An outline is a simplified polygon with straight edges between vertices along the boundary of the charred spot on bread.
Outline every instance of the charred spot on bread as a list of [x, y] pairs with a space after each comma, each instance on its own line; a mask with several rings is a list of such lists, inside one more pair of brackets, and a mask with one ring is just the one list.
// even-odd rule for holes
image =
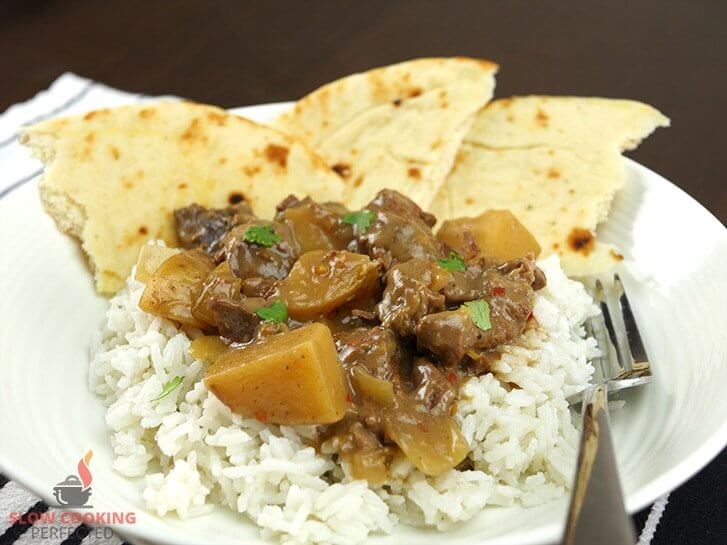
[[285, 168], [287, 165], [287, 161], [289, 150], [286, 146], [282, 146], [274, 144], [268, 144], [264, 152], [266, 158], [270, 161], [278, 164], [281, 168]]
[[244, 195], [242, 193], [238, 192], [231, 192], [228, 197], [228, 203], [231, 205], [239, 204], [239, 203], [244, 201], [245, 199]]
[[548, 116], [542, 109], [538, 108], [535, 115], [535, 123], [541, 127], [546, 127], [548, 126], [549, 118]]
[[343, 163], [337, 163], [332, 166], [332, 168], [340, 177], [347, 178], [351, 173], [351, 168], [349, 164]]
[[568, 246], [574, 251], [579, 252], [586, 256], [588, 256], [593, 250], [595, 246], [595, 238], [593, 234], [590, 230], [581, 228], [573, 228], [568, 236]]
[[252, 177], [253, 176], [261, 171], [261, 167], [258, 165], [246, 165], [243, 169], [244, 173], [248, 176]]

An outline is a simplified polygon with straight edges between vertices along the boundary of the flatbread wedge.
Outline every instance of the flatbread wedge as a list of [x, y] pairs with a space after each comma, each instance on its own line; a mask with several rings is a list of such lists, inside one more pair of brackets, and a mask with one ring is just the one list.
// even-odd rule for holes
[[669, 125], [669, 120], [654, 108], [636, 101], [595, 98], [528, 96], [502, 99], [492, 102], [478, 114], [458, 153], [453, 169], [430, 208], [441, 219], [463, 216], [477, 216], [486, 208], [510, 209], [535, 236], [543, 249], [543, 255], [558, 253], [566, 273], [576, 276], [600, 272], [611, 268], [621, 257], [616, 248], [596, 241], [595, 232], [598, 224], [607, 218], [613, 198], [625, 183], [625, 167], [621, 152], [634, 148], [657, 127]]
[[276, 203], [292, 192], [325, 200], [341, 200], [344, 187], [341, 179], [302, 141], [214, 107], [186, 102], [169, 102], [92, 111], [84, 115], [42, 122], [24, 129], [20, 138], [46, 165], [39, 189], [43, 205], [62, 231], [78, 237], [94, 271], [97, 291], [106, 294], [115, 293], [123, 284], [137, 258], [140, 249], [149, 239], [161, 239], [171, 246], [177, 243], [172, 213], [175, 208], [195, 203], [219, 208], [244, 199], [262, 216], [272, 216]]
[[384, 67], [346, 77], [325, 85], [298, 101], [292, 109], [279, 117], [274, 124], [277, 128], [305, 139], [346, 182], [346, 204], [355, 209], [364, 205], [378, 190], [388, 187], [402, 192], [425, 208], [430, 204], [450, 169], [462, 138], [469, 128], [475, 113], [490, 100], [494, 87], [494, 76], [498, 67], [490, 61], [458, 57], [454, 58], [424, 58]]

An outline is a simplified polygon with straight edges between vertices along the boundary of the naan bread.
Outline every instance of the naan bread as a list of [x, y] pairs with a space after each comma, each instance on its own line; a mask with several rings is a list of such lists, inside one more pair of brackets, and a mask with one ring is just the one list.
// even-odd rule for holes
[[205, 206], [222, 207], [245, 198], [261, 216], [272, 216], [275, 204], [291, 193], [327, 200], [341, 200], [344, 188], [341, 179], [302, 141], [214, 107], [186, 102], [163, 102], [154, 104], [99, 110], [80, 116], [47, 121], [24, 129], [21, 138], [45, 163], [45, 172], [40, 184], [40, 192], [45, 209], [55, 220], [60, 229], [80, 239], [94, 271], [97, 290], [102, 293], [114, 293], [122, 286], [143, 245], [150, 239], [162, 239], [171, 245], [177, 244], [172, 210], [195, 202]]
[[490, 100], [494, 87], [494, 75], [498, 67], [493, 62], [466, 58], [425, 58], [384, 67], [346, 77], [321, 87], [296, 103], [294, 107], [275, 122], [277, 128], [305, 139], [346, 182], [345, 203], [354, 209], [364, 206], [378, 190], [385, 188], [397, 189], [425, 208], [430, 204], [451, 167], [458, 148], [476, 112]]
[[605, 271], [622, 258], [614, 247], [596, 242], [594, 232], [598, 224], [606, 219], [614, 196], [624, 186], [625, 172], [621, 152], [635, 147], [658, 126], [668, 126], [669, 120], [654, 108], [635, 101], [594, 98], [529, 96], [503, 99], [492, 102], [478, 114], [459, 151], [453, 169], [431, 207], [439, 219], [478, 215], [487, 208], [509, 209], [522, 221], [539, 241], [545, 255], [559, 253], [565, 271], [574, 276]]

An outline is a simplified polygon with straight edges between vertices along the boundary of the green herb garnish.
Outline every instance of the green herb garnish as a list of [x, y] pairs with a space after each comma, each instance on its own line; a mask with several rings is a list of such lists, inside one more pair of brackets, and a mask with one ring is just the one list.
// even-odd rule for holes
[[175, 376], [174, 378], [164, 384], [163, 388], [161, 392], [158, 396], [151, 400], [151, 402], [157, 401], [167, 396], [181, 384], [183, 380], [184, 376]]
[[488, 302], [485, 300], [478, 300], [474, 301], [470, 301], [463, 304], [470, 309], [472, 319], [476, 326], [485, 331], [492, 328], [490, 317], [490, 308]]
[[265, 247], [270, 247], [282, 240], [281, 236], [276, 231], [272, 225], [265, 225], [261, 226], [257, 225], [253, 225], [245, 231], [243, 237], [245, 241]]
[[353, 225], [358, 233], [363, 233], [369, 228], [374, 219], [375, 215], [373, 211], [365, 209], [358, 212], [355, 212], [344, 215], [342, 219], [343, 223]]
[[466, 266], [462, 258], [456, 251], [451, 251], [448, 258], [439, 259], [437, 262], [440, 267], [449, 272], [454, 271], [466, 271]]
[[257, 316], [264, 320], [276, 323], [285, 322], [288, 318], [287, 306], [283, 300], [278, 300], [266, 307], [259, 308], [255, 312]]

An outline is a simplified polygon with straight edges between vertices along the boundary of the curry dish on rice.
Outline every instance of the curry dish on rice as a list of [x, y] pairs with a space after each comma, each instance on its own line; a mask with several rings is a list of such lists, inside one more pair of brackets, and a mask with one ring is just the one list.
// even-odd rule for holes
[[212, 363], [205, 375], [206, 386], [235, 413], [275, 424], [320, 424], [319, 437], [350, 463], [354, 477], [382, 483], [393, 457], [404, 455], [426, 475], [439, 475], [464, 461], [469, 449], [453, 417], [460, 377], [486, 373], [500, 346], [517, 338], [531, 322], [534, 292], [545, 285], [545, 277], [533, 260], [540, 249], [532, 235], [508, 212], [490, 210], [478, 217], [449, 220], [434, 234], [436, 218], [396, 191], [383, 190], [361, 211], [350, 212], [341, 204], [288, 197], [279, 204], [273, 221], [259, 219], [244, 201], [219, 210], [193, 205], [175, 210], [178, 235], [185, 249], [181, 252], [160, 246], [145, 246], [137, 268], [137, 279], [148, 282], [138, 306], [144, 311], [204, 330], [208, 334], [192, 341], [192, 356]]

